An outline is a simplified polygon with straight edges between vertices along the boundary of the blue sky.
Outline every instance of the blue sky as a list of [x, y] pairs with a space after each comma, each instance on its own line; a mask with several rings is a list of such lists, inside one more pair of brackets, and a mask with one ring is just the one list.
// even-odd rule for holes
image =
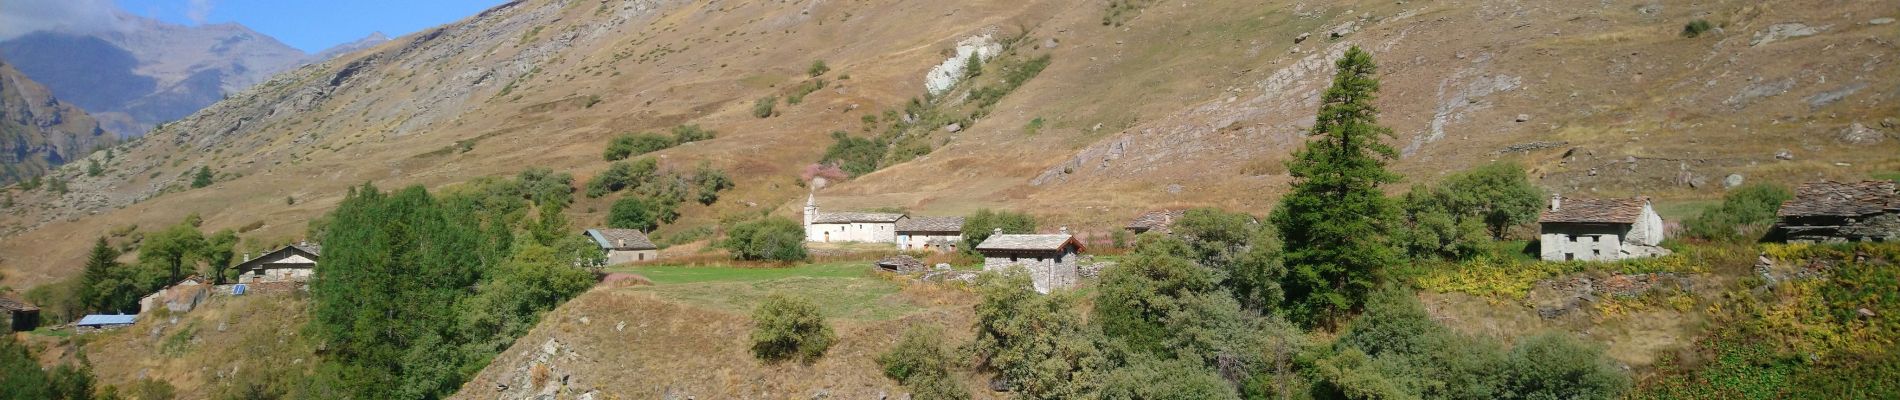
[[392, 38], [462, 19], [505, 2], [504, 0], [177, 0], [115, 0], [126, 12], [184, 25], [235, 22], [276, 38], [284, 43], [309, 53], [314, 53], [335, 45], [355, 40], [380, 30]]

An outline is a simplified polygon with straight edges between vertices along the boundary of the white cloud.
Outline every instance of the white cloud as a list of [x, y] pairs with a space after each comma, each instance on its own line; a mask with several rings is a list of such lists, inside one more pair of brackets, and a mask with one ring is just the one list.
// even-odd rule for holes
[[205, 24], [214, 6], [213, 0], [190, 0], [188, 3], [187, 18], [194, 22], [194, 24], [201, 25]]
[[112, 0], [0, 0], [0, 40], [7, 40], [36, 31], [53, 30], [82, 33], [123, 30], [128, 27], [126, 20], [120, 18], [121, 12]]

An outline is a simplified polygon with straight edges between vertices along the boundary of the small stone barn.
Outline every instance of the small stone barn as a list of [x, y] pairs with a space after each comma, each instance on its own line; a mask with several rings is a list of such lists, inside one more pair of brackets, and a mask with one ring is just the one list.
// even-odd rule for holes
[[192, 275], [173, 285], [169, 286], [142, 298], [140, 302], [140, 314], [145, 314], [155, 311], [161, 307], [175, 313], [189, 312], [205, 301], [209, 299], [213, 287], [210, 281], [199, 275]]
[[1540, 240], [1541, 258], [1550, 261], [1584, 260], [1589, 261], [1608, 261], [1668, 254], [1667, 250], [1657, 246], [1663, 238], [1663, 222], [1646, 197], [1604, 199], [1592, 198], [1566, 198], [1553, 194], [1548, 208], [1539, 218], [1541, 233]]
[[955, 252], [961, 239], [964, 217], [905, 217], [897, 221], [896, 226], [897, 249], [907, 251], [929, 251], [942, 253]]
[[246, 254], [246, 260], [234, 268], [238, 275], [235, 282], [248, 284], [259, 283], [290, 282], [306, 282], [312, 276], [321, 252], [321, 245], [305, 242], [289, 245], [253, 258]]
[[1804, 184], [1796, 188], [1795, 197], [1783, 203], [1779, 210], [1774, 234], [1790, 242], [1900, 241], [1900, 193], [1896, 193], [1896, 183], [1891, 181], [1866, 181], [1853, 183], [1823, 181]]
[[630, 229], [616, 229], [603, 228], [586, 230], [584, 234], [603, 250], [608, 265], [649, 261], [658, 259], [658, 247], [641, 231]]
[[1129, 232], [1137, 235], [1152, 231], [1171, 235], [1173, 225], [1185, 216], [1185, 210], [1156, 210], [1143, 213], [1130, 222], [1125, 228]]
[[1077, 263], [1078, 254], [1085, 249], [1065, 227], [1059, 234], [1004, 234], [998, 229], [974, 249], [985, 257], [984, 270], [988, 271], [1019, 267], [1024, 268], [1030, 273], [1036, 290], [1041, 293], [1048, 293], [1055, 289], [1075, 286], [1079, 281], [1080, 275]]
[[31, 331], [37, 328], [40, 320], [40, 309], [32, 304], [2, 296], [0, 296], [0, 313], [6, 317], [10, 331], [18, 332]]

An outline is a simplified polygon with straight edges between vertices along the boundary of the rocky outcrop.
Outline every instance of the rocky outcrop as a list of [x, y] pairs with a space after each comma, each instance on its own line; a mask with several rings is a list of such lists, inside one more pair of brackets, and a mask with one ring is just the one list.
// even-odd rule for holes
[[114, 142], [114, 136], [101, 129], [100, 124], [84, 111], [51, 95], [49, 91], [4, 62], [0, 60], [0, 186], [47, 174], [56, 167], [84, 157], [96, 149]]

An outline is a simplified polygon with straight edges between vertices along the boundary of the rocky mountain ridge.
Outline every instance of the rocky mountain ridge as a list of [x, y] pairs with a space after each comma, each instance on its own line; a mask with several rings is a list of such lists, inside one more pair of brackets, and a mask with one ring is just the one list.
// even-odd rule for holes
[[39, 176], [65, 163], [85, 157], [96, 149], [112, 144], [115, 138], [99, 127], [99, 123], [84, 111], [51, 95], [47, 89], [25, 76], [4, 60], [0, 60], [0, 184], [11, 184]]

